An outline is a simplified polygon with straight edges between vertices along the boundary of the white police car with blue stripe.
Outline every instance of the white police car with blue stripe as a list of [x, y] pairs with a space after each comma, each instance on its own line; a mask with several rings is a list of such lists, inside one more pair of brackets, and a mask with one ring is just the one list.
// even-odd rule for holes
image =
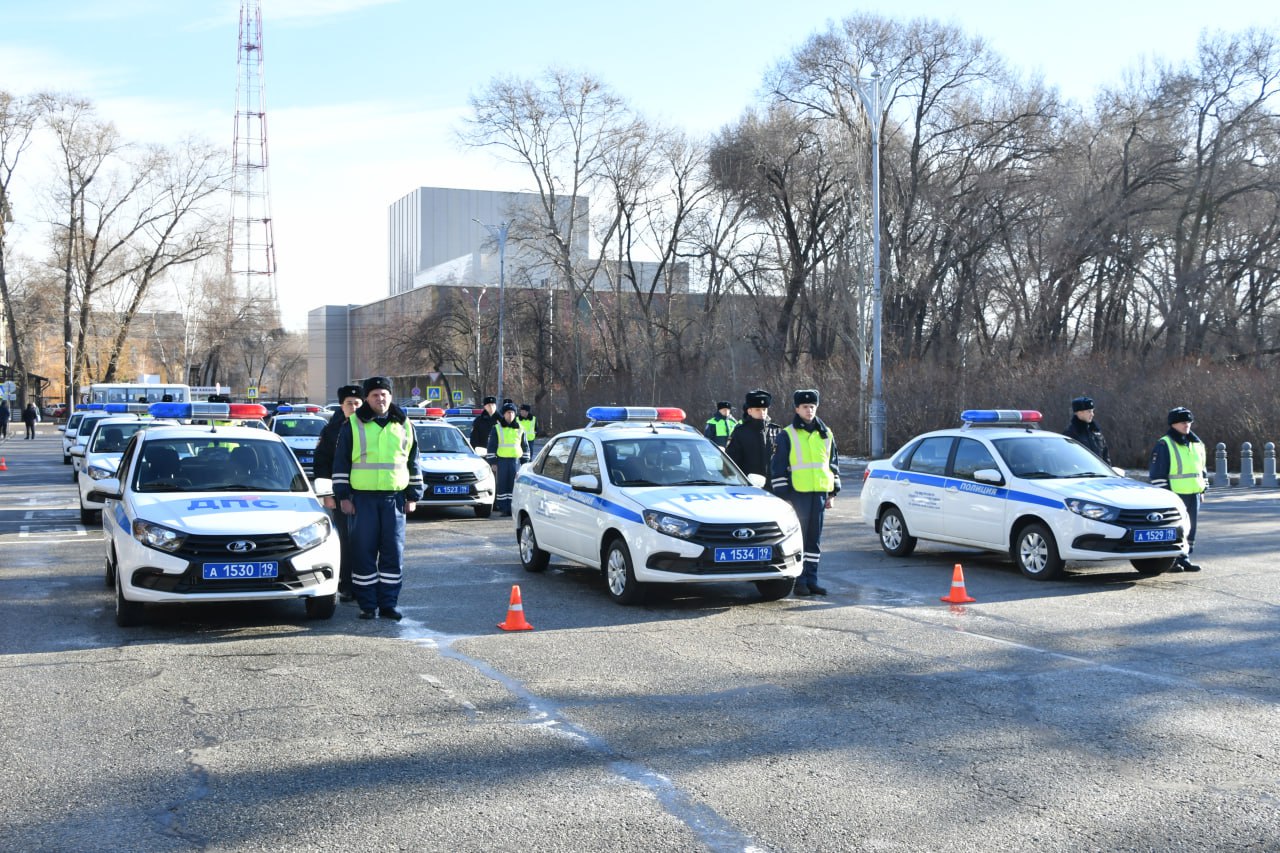
[[[98, 479], [89, 497], [102, 501], [107, 584], [116, 590], [116, 620], [122, 627], [141, 623], [146, 603], [230, 602], [303, 598], [308, 617], [329, 618], [335, 609], [340, 551], [336, 532], [293, 453], [276, 434], [247, 426], [183, 425], [151, 427], [136, 434], [120, 462], [117, 476]], [[157, 418], [229, 417], [227, 404], [193, 403], [156, 403], [151, 408]]]
[[432, 407], [408, 407], [404, 410], [414, 426], [419, 455], [418, 464], [423, 480], [424, 491], [416, 506], [419, 514], [433, 507], [471, 507], [478, 518], [491, 517], [495, 499], [495, 479], [483, 449], [472, 448], [466, 435], [445, 419], [446, 410]]
[[766, 601], [788, 596], [802, 568], [803, 543], [799, 523], [789, 504], [752, 484], [714, 444], [682, 423], [684, 412], [675, 408], [596, 407], [587, 411], [589, 426], [557, 435], [517, 475], [513, 493], [513, 510], [522, 565], [529, 571], [544, 571], [552, 555], [602, 571], [610, 597], [623, 604], [639, 601], [647, 584], [752, 582]]
[[865, 471], [861, 502], [863, 520], [875, 526], [884, 552], [894, 556], [910, 556], [919, 539], [1008, 553], [1025, 576], [1046, 581], [1059, 575], [1066, 561], [1100, 561], [1128, 559], [1141, 575], [1154, 575], [1169, 570], [1178, 556], [1185, 554], [1189, 521], [1179, 499], [1171, 492], [1123, 476], [1082, 445], [1063, 435], [1038, 430], [1040, 412], [1024, 410], [969, 410], [962, 413], [963, 427], [921, 434], [907, 443], [890, 459], [871, 462]]

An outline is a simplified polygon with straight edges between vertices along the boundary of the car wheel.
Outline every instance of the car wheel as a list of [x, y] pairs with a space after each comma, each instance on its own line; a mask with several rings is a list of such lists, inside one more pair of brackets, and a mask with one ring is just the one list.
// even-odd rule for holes
[[491, 517], [493, 510], [493, 504], [478, 504], [474, 506], [475, 515], [479, 518], [487, 518]]
[[104, 585], [108, 587], [113, 587], [115, 580], [116, 568], [114, 548], [109, 546], [105, 562]]
[[906, 524], [899, 510], [895, 507], [888, 507], [881, 518], [879, 534], [882, 548], [887, 554], [897, 557], [905, 557], [910, 555], [916, 547], [917, 539], [909, 534]]
[[116, 577], [116, 624], [121, 627], [134, 627], [144, 623], [144, 603], [127, 600], [124, 596], [121, 579], [117, 570]]
[[604, 572], [607, 589], [611, 598], [617, 603], [625, 605], [639, 602], [643, 595], [643, 587], [635, 578], [632, 562], [627, 546], [620, 538], [613, 538], [605, 551]]
[[522, 517], [518, 537], [518, 542], [521, 562], [526, 571], [533, 572], [541, 572], [547, 568], [549, 561], [549, 553], [539, 548], [531, 521], [526, 517]]
[[309, 619], [328, 619], [333, 616], [336, 608], [336, 594], [324, 596], [314, 596], [304, 599], [306, 614]]
[[90, 509], [80, 506], [80, 520], [82, 525], [91, 525], [96, 522], [100, 522], [100, 516], [97, 510]]
[[63, 465], [71, 465], [71, 457], [68, 455], [63, 455]]
[[1014, 561], [1025, 576], [1038, 580], [1049, 580], [1059, 576], [1063, 566], [1053, 535], [1044, 524], [1037, 522], [1026, 524], [1018, 533], [1012, 551]]
[[1171, 557], [1167, 558], [1158, 558], [1134, 559], [1130, 561], [1139, 574], [1145, 576], [1155, 576], [1169, 571], [1175, 564], [1176, 558]]
[[781, 599], [791, 594], [794, 588], [795, 579], [790, 578], [756, 581], [755, 584], [763, 601], [772, 601]]

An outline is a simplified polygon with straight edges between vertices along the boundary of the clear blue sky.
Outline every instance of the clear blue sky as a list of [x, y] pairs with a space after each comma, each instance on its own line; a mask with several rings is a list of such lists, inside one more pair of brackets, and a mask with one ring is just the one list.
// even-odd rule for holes
[[[307, 310], [326, 303], [364, 302], [387, 294], [387, 205], [420, 185], [524, 190], [523, 176], [501, 169], [488, 153], [459, 151], [452, 140], [470, 95], [498, 75], [536, 76], [551, 64], [590, 72], [643, 112], [699, 135], [732, 121], [753, 101], [764, 72], [812, 33], [856, 10], [898, 18], [926, 17], [948, 22], [984, 39], [1013, 65], [1082, 102], [1145, 59], [1185, 62], [1205, 28], [1236, 32], [1255, 25], [1280, 30], [1280, 15], [1260, 0], [1220, 0], [1216, 3], [1141, 0], [1050, 3], [974, 0], [961, 4], [939, 0], [651, 0], [641, 3], [415, 0], [263, 0], [270, 173], [280, 296], [287, 326], [303, 328]], [[167, 142], [192, 134], [230, 146], [233, 128], [239, 0], [0, 0], [0, 87], [18, 95], [48, 88], [86, 96], [132, 140]]]

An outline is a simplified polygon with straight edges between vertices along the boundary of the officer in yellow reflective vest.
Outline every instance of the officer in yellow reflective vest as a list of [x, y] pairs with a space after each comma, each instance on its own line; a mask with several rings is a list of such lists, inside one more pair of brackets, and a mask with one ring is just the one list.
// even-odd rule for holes
[[529, 461], [530, 455], [528, 439], [516, 418], [516, 406], [510, 402], [505, 402], [502, 406], [499, 419], [488, 436], [487, 459], [494, 469], [496, 482], [494, 512], [498, 515], [510, 516], [512, 497], [516, 473], [520, 465]]
[[717, 401], [717, 414], [708, 419], [703, 431], [703, 435], [722, 448], [726, 447], [733, 431], [739, 422], [731, 416], [732, 406], [729, 401]]
[[380, 376], [366, 379], [363, 384], [365, 401], [339, 430], [333, 461], [332, 491], [349, 523], [352, 552], [355, 558], [351, 580], [361, 619], [383, 618], [398, 621], [403, 617], [397, 607], [401, 587], [406, 516], [412, 512], [424, 489], [418, 462], [416, 434], [404, 411], [393, 403], [391, 380]]
[[1202, 566], [1191, 561], [1190, 556], [1194, 549], [1199, 508], [1208, 484], [1205, 444], [1191, 429], [1194, 417], [1187, 407], [1175, 407], [1168, 412], [1169, 430], [1154, 445], [1149, 466], [1149, 477], [1151, 484], [1172, 490], [1182, 501], [1190, 519], [1187, 554], [1179, 557], [1172, 571], [1199, 572]]
[[532, 414], [530, 405], [526, 403], [520, 405], [517, 421], [525, 435], [527, 440], [531, 446], [536, 436], [537, 419]]
[[793, 395], [795, 415], [790, 425], [779, 432], [771, 466], [773, 494], [790, 502], [801, 524], [803, 540], [803, 570], [795, 585], [794, 594], [799, 596], [826, 595], [828, 590], [818, 584], [817, 573], [821, 550], [820, 543], [825, 513], [841, 486], [838, 468], [838, 454], [834, 436], [816, 414], [819, 402], [819, 392], [814, 389], [796, 390]]

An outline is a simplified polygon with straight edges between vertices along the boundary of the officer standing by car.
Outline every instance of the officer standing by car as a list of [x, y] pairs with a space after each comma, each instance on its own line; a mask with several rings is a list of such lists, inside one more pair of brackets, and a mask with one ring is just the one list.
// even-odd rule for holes
[[347, 602], [353, 601], [352, 571], [356, 559], [352, 552], [348, 517], [342, 513], [332, 492], [333, 463], [340, 430], [363, 402], [363, 390], [361, 385], [345, 385], [338, 387], [336, 395], [340, 405], [321, 432], [314, 454], [313, 472], [318, 492], [322, 490], [322, 483], [328, 486], [328, 492], [320, 495], [323, 505], [328, 509], [339, 536], [342, 558], [340, 567], [338, 592], [340, 601]]
[[1150, 458], [1149, 479], [1152, 484], [1171, 490], [1181, 499], [1189, 516], [1188, 555], [1179, 556], [1172, 571], [1197, 572], [1203, 568], [1190, 560], [1196, 538], [1198, 511], [1208, 483], [1205, 446], [1202, 440], [1191, 430], [1194, 415], [1185, 407], [1176, 407], [1168, 411], [1167, 420], [1170, 428], [1155, 444]]
[[771, 464], [780, 427], [769, 420], [768, 408], [771, 403], [771, 393], [760, 389], [747, 392], [744, 400], [743, 419], [734, 429], [729, 439], [726, 453], [745, 474], [757, 474], [765, 479], [765, 488], [771, 491]]
[[817, 416], [819, 393], [816, 389], [804, 389], [793, 392], [795, 415], [790, 425], [779, 432], [772, 461], [773, 493], [790, 502], [800, 521], [804, 543], [803, 570], [795, 585], [794, 594], [799, 596], [826, 595], [828, 591], [817, 583], [817, 573], [821, 550], [820, 543], [825, 513], [841, 486], [838, 468], [838, 454], [834, 435]]
[[487, 448], [489, 435], [497, 420], [497, 399], [493, 396], [485, 396], [482, 404], [483, 412], [473, 420], [470, 436], [471, 447], [483, 450]]
[[731, 415], [732, 407], [729, 401], [718, 401], [716, 405], [718, 413], [709, 418], [702, 434], [722, 448], [726, 447], [733, 430], [739, 423]]
[[521, 403], [517, 417], [517, 421], [531, 446], [536, 437], [537, 419], [532, 413], [529, 403]]
[[389, 378], [379, 376], [366, 379], [363, 384], [364, 402], [339, 430], [333, 465], [333, 492], [343, 513], [350, 519], [352, 546], [357, 561], [352, 571], [352, 584], [362, 620], [379, 617], [398, 621], [403, 617], [397, 608], [402, 578], [406, 518], [423, 494], [423, 483], [417, 460], [416, 433], [403, 410], [392, 402], [392, 386]]
[[512, 402], [503, 403], [500, 419], [490, 433], [487, 446], [487, 458], [495, 473], [495, 496], [494, 511], [497, 515], [510, 516], [512, 495], [518, 467], [530, 459], [529, 443], [524, 432], [516, 418], [517, 409]]
[[1072, 417], [1063, 434], [1081, 443], [1104, 461], [1107, 465], [1111, 465], [1108, 445], [1102, 432], [1094, 420], [1094, 400], [1086, 395], [1072, 399]]

